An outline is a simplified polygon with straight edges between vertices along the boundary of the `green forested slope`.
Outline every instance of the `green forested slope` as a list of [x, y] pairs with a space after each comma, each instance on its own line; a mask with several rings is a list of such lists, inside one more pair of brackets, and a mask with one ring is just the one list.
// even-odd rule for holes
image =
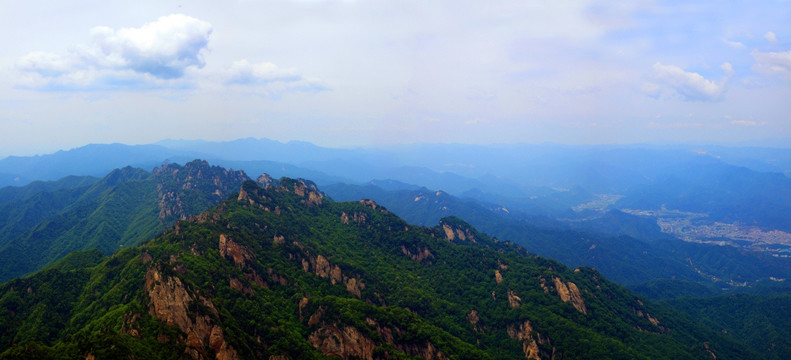
[[761, 358], [759, 354], [739, 344], [726, 335], [700, 326], [680, 314], [641, 299], [588, 268], [570, 269], [559, 263], [531, 255], [510, 243], [491, 239], [457, 218], [444, 218], [433, 228], [412, 226], [372, 201], [337, 203], [321, 195], [312, 183], [284, 178], [264, 189], [250, 180], [242, 185], [240, 192], [204, 214], [177, 223], [169, 232], [137, 248], [123, 249], [90, 269], [64, 265], [0, 285], [0, 359], [33, 356], [40, 358], [119, 358], [280, 358], [371, 358], [500, 359], [504, 358], [625, 359], [720, 359]]
[[[53, 191], [43, 190], [31, 195], [34, 190], [43, 187], [38, 184], [10, 190], [5, 189], [9, 198], [22, 198], [0, 204], [0, 282], [37, 270], [75, 250], [97, 248], [109, 255], [124, 246], [133, 246], [156, 235], [179, 219], [202, 212], [220, 201], [248, 178], [243, 173], [210, 166], [204, 161], [194, 161], [182, 166], [168, 163], [152, 173], [130, 167], [114, 170], [103, 178], [86, 186], [71, 179], [64, 179], [65, 184], [47, 186]], [[76, 183], [76, 188], [67, 185]]]
[[707, 298], [682, 298], [663, 301], [662, 303], [687, 313], [695, 320], [712, 328], [720, 330], [742, 340], [766, 358], [771, 359], [791, 359], [791, 293], [784, 294], [766, 294], [762, 295], [744, 294], [725, 295]]
[[[372, 185], [364, 186], [340, 184], [326, 187], [329, 195], [342, 200], [368, 198], [375, 200], [411, 222], [424, 225], [450, 215], [462, 217], [482, 231], [504, 239], [510, 240], [539, 255], [552, 258], [571, 266], [592, 266], [610, 279], [622, 284], [642, 289], [646, 288], [644, 283], [658, 279], [675, 279], [698, 282], [718, 291], [723, 288], [739, 291], [746, 289], [734, 289], [730, 283], [745, 283], [752, 288], [769, 281], [770, 277], [791, 278], [791, 259], [773, 257], [767, 253], [742, 250], [727, 246], [718, 246], [686, 242], [667, 236], [661, 238], [659, 231], [648, 226], [643, 219], [614, 211], [598, 219], [579, 223], [573, 227], [579, 230], [564, 228], [561, 223], [526, 217], [501, 207], [466, 199], [460, 199], [443, 192], [424, 189], [414, 190], [387, 191]], [[660, 287], [672, 286], [668, 293], [681, 290], [680, 284], [664, 282], [651, 284], [652, 292], [663, 291]], [[608, 235], [619, 232], [630, 235]]]

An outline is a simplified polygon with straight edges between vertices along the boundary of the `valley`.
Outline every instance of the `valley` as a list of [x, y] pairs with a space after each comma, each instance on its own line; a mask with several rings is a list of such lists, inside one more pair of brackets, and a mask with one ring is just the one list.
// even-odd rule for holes
[[667, 209], [651, 210], [621, 209], [625, 213], [656, 219], [657, 224], [663, 232], [685, 241], [712, 245], [729, 246], [770, 253], [776, 257], [791, 257], [791, 233], [779, 230], [765, 230], [760, 227], [734, 223], [711, 222], [707, 220], [708, 214], [687, 212]]

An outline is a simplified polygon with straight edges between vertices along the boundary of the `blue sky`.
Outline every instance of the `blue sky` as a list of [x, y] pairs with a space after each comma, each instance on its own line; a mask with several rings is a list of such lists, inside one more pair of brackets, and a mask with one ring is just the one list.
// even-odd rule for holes
[[611, 144], [645, 142], [727, 143], [791, 138], [791, 3], [784, 1], [341, 1], [228, 1], [224, 2], [122, 1], [0, 1], [0, 124], [0, 156], [33, 154], [98, 142], [149, 143], [168, 138], [227, 140], [245, 137], [264, 137], [283, 141], [301, 140], [327, 146], [342, 147], [422, 142]]

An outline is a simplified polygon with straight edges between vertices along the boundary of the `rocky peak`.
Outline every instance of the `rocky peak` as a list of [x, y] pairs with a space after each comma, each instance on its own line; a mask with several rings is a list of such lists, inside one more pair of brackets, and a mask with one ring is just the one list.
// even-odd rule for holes
[[310, 206], [321, 205], [325, 196], [312, 181], [301, 179], [282, 178], [279, 183], [280, 183], [279, 188], [295, 194], [303, 198], [302, 203]]
[[258, 177], [256, 181], [264, 188], [275, 187], [279, 185], [279, 181], [273, 178], [269, 175], [265, 173], [264, 173]]
[[478, 243], [480, 239], [476, 234], [472, 226], [460, 219], [453, 217], [440, 219], [439, 225], [447, 240], [451, 242], [457, 241], [462, 242]]
[[242, 171], [228, 170], [218, 166], [211, 166], [204, 160], [194, 160], [182, 166], [170, 163], [154, 169], [153, 176], [156, 180], [160, 211], [159, 216], [160, 220], [172, 220], [185, 219], [189, 216], [197, 214], [209, 207], [218, 203], [239, 187], [249, 177]]

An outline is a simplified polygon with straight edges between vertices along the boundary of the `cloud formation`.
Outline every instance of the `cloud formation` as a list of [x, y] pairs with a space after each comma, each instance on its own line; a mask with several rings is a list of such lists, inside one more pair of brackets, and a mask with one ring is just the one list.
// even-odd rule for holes
[[698, 73], [686, 71], [679, 67], [671, 65], [665, 65], [658, 62], [652, 66], [653, 73], [652, 77], [656, 81], [643, 84], [642, 89], [648, 96], [658, 97], [663, 94], [674, 93], [680, 96], [687, 101], [715, 101], [720, 99], [724, 91], [727, 80], [733, 73], [733, 69], [731, 63], [726, 63], [722, 64], [721, 69], [726, 73], [726, 77], [722, 78], [719, 82], [708, 80]]
[[776, 43], [777, 41], [777, 39], [776, 34], [770, 31], [771, 32], [767, 32], [764, 36], [765, 39], [771, 43]]
[[791, 80], [791, 50], [784, 52], [762, 52], [754, 51], [751, 53], [755, 61], [753, 68], [754, 71], [767, 75], [779, 75]]
[[235, 61], [227, 71], [227, 84], [246, 85], [263, 85], [274, 82], [296, 82], [302, 80], [301, 76], [297, 74], [295, 70], [291, 69], [281, 69], [274, 64], [269, 62], [251, 63], [245, 59], [239, 61]]
[[205, 64], [202, 54], [208, 43], [212, 30], [211, 24], [182, 14], [175, 14], [162, 17], [155, 21], [136, 28], [125, 28], [114, 30], [108, 27], [96, 27], [91, 30], [92, 40], [90, 44], [77, 46], [64, 56], [45, 52], [29, 53], [18, 60], [17, 67], [24, 75], [20, 86], [40, 90], [77, 90], [81, 91], [102, 90], [180, 86], [175, 80], [182, 78], [189, 67], [202, 68]]
[[257, 92], [266, 95], [279, 95], [284, 92], [291, 91], [300, 91], [315, 92], [328, 89], [317, 79], [307, 79], [302, 76], [294, 69], [283, 69], [270, 62], [250, 63], [247, 59], [235, 61], [225, 72], [225, 85], [232, 85], [250, 87], [254, 87]]

